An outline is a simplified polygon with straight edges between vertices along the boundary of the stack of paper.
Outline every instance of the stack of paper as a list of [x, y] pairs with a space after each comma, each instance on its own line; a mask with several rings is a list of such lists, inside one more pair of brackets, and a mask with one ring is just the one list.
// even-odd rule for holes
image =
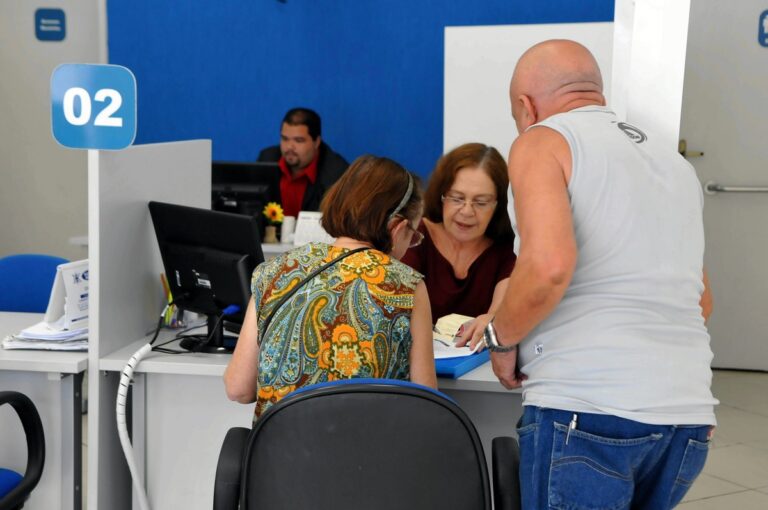
[[35, 349], [50, 350], [73, 351], [87, 351], [88, 347], [88, 327], [71, 330], [67, 330], [47, 323], [43, 321], [21, 331], [19, 334], [8, 336], [3, 340], [2, 345], [4, 349]]
[[436, 324], [433, 330], [433, 341], [434, 359], [440, 359], [451, 358], [468, 356], [476, 352], [467, 346], [461, 347], [457, 347], [455, 343], [458, 331], [461, 326], [472, 320], [472, 317], [465, 316], [458, 314], [450, 314], [439, 319]]

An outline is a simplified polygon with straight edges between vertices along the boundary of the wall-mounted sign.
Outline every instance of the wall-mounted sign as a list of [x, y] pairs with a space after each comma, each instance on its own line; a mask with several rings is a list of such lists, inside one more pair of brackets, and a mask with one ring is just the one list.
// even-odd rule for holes
[[758, 43], [765, 47], [768, 47], [768, 9], [761, 14], [759, 19], [758, 36]]
[[52, 130], [54, 139], [62, 145], [69, 148], [119, 150], [132, 145], [136, 131], [136, 82], [133, 73], [125, 67], [113, 65], [63, 64], [54, 69], [51, 79]]
[[38, 40], [45, 41], [61, 41], [65, 39], [66, 33], [66, 17], [64, 11], [61, 9], [42, 8], [35, 11], [35, 34]]

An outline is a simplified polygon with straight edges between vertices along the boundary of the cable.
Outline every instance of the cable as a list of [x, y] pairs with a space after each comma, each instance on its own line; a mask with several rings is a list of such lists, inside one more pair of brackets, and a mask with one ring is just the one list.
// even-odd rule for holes
[[[134, 487], [138, 493], [139, 499], [139, 505], [142, 510], [150, 510], [145, 490], [141, 483], [135, 462], [133, 451], [127, 429], [126, 406], [130, 384], [132, 383], [134, 370], [144, 356], [152, 350], [151, 342], [141, 347], [138, 351], [132, 355], [122, 372], [117, 394], [116, 411], [117, 425], [120, 442], [132, 477]], [[156, 334], [152, 341], [158, 336]]]
[[206, 338], [202, 335], [183, 335], [181, 334], [194, 328], [189, 328], [176, 335], [173, 339], [153, 347], [152, 345], [158, 337], [167, 311], [173, 303], [171, 300], [160, 315], [157, 326], [151, 340], [132, 355], [121, 373], [116, 402], [116, 416], [119, 439], [126, 459], [135, 489], [139, 497], [139, 507], [143, 510], [150, 510], [148, 499], [137, 470], [133, 449], [127, 429], [127, 416], [126, 412], [127, 400], [134, 373], [136, 368], [144, 357], [153, 350], [170, 354], [182, 354], [187, 351], [177, 351], [162, 347], [177, 340], [183, 336], [193, 337], [198, 336], [206, 339], [200, 343], [198, 350], [209, 342], [224, 316], [230, 315], [238, 312], [240, 308], [234, 304], [225, 308], [219, 317], [213, 330]]
[[151, 340], [132, 355], [121, 373], [116, 402], [116, 419], [119, 438], [131, 475], [134, 487], [139, 497], [139, 505], [142, 510], [150, 510], [146, 492], [141, 482], [136, 465], [133, 450], [127, 430], [127, 419], [126, 414], [127, 398], [135, 369], [143, 358], [152, 350], [152, 344], [157, 339], [167, 311], [173, 303], [173, 300], [166, 305], [161, 314], [154, 334]]

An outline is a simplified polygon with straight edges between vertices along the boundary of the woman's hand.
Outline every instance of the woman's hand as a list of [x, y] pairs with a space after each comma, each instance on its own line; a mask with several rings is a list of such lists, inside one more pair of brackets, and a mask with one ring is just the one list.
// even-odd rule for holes
[[455, 345], [461, 347], [467, 345], [473, 350], [479, 351], [485, 348], [483, 337], [483, 333], [486, 326], [494, 317], [490, 314], [482, 314], [461, 326], [456, 334], [458, 338]]

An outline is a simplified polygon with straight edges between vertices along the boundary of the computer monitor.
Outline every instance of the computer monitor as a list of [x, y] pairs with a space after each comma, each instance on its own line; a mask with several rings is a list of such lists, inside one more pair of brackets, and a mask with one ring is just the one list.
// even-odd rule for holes
[[253, 269], [264, 260], [256, 221], [253, 217], [159, 202], [148, 203], [166, 275], [175, 304], [184, 309], [207, 315], [209, 342], [202, 348], [198, 341], [182, 342], [182, 347], [203, 352], [225, 352], [234, 349], [235, 338], [224, 337], [222, 312], [231, 305], [236, 305], [240, 311], [226, 319], [241, 323], [250, 297], [250, 283]]
[[259, 231], [263, 233], [264, 219], [262, 212], [268, 202], [281, 202], [280, 189], [280, 169], [277, 162], [241, 162], [213, 161], [212, 166], [212, 209], [220, 211], [242, 214], [256, 217], [259, 227]]

